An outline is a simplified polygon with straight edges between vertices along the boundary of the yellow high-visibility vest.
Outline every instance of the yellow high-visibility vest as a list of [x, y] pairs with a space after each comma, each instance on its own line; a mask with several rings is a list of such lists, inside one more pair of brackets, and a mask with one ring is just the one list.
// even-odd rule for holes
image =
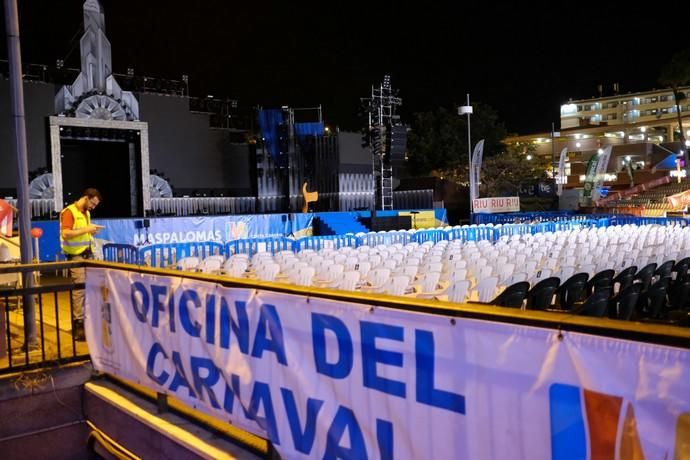
[[[61, 248], [64, 254], [69, 255], [78, 255], [91, 248], [92, 238], [92, 234], [86, 233], [66, 240], [62, 236], [62, 229], [60, 229], [60, 238]], [[71, 204], [60, 213], [60, 223], [62, 218], [62, 214], [68, 210], [70, 210], [74, 218], [74, 224], [72, 228], [74, 230], [80, 229], [90, 225], [90, 212], [82, 213], [75, 204]]]

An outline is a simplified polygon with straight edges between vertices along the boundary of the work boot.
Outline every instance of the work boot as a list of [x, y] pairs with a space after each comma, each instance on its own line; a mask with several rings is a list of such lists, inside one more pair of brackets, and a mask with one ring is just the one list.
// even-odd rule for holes
[[79, 320], [73, 320], [72, 324], [72, 328], [73, 336], [76, 341], [86, 341], [85, 337], [84, 324], [83, 319]]

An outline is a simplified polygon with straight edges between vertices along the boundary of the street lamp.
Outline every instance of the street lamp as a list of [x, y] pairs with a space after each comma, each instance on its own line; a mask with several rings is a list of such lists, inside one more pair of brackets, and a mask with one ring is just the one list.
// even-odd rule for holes
[[458, 107], [458, 115], [467, 115], [467, 131], [468, 153], [469, 172], [470, 194], [470, 211], [472, 211], [472, 201], [476, 198], [475, 193], [473, 187], [473, 173], [472, 162], [471, 141], [470, 116], [473, 112], [473, 108], [470, 104], [470, 96], [468, 92], [467, 97], [467, 105]]

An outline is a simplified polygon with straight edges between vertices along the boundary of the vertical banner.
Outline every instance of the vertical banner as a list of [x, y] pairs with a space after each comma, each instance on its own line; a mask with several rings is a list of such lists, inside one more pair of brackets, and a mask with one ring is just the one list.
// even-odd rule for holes
[[476, 144], [472, 154], [471, 169], [469, 173], [470, 183], [470, 194], [471, 202], [478, 198], [479, 192], [480, 177], [483, 154], [483, 150], [484, 140], [482, 139]]
[[605, 148], [598, 161], [595, 172], [595, 180], [593, 188], [593, 193], [592, 197], [594, 200], [598, 199], [600, 194], [599, 190], [604, 183], [612, 150], [612, 146], [610, 145]]
[[557, 182], [558, 186], [557, 190], [557, 194], [559, 197], [562, 193], [564, 183], [568, 180], [565, 175], [565, 161], [567, 157], [568, 150], [566, 146], [561, 150], [558, 168], [558, 175]]
[[588, 161], [587, 166], [584, 186], [583, 189], [583, 201], [586, 203], [591, 201], [592, 195], [592, 190], [594, 185], [595, 177], [597, 166], [599, 160], [599, 156], [596, 152]]

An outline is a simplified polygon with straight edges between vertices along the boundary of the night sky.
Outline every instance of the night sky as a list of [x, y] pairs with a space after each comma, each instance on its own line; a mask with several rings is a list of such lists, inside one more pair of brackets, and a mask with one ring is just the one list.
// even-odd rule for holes
[[[531, 2], [415, 2], [295, 2], [207, 0], [188, 1], [104, 0], [107, 35], [112, 45], [114, 71], [123, 73], [132, 66], [136, 74], [174, 79], [189, 74], [191, 96], [227, 96], [238, 99], [241, 105], [308, 107], [323, 104], [325, 120], [349, 131], [361, 127], [356, 115], [360, 98], [369, 96], [371, 84], [378, 84], [387, 73], [403, 100], [403, 121], [414, 112], [464, 104], [466, 92], [473, 99], [493, 106], [510, 132], [524, 134], [549, 131], [553, 120], [558, 127], [559, 105], [570, 98], [579, 99], [598, 95], [597, 84], [604, 84], [604, 95], [612, 94], [612, 83], [619, 82], [621, 92], [648, 90], [657, 86], [658, 73], [673, 53], [690, 45], [690, 2], [632, 7], [630, 2], [568, 2], [569, 6]], [[67, 66], [78, 67], [82, 0], [18, 0], [24, 62], [54, 65], [56, 59], [64, 58]]]

